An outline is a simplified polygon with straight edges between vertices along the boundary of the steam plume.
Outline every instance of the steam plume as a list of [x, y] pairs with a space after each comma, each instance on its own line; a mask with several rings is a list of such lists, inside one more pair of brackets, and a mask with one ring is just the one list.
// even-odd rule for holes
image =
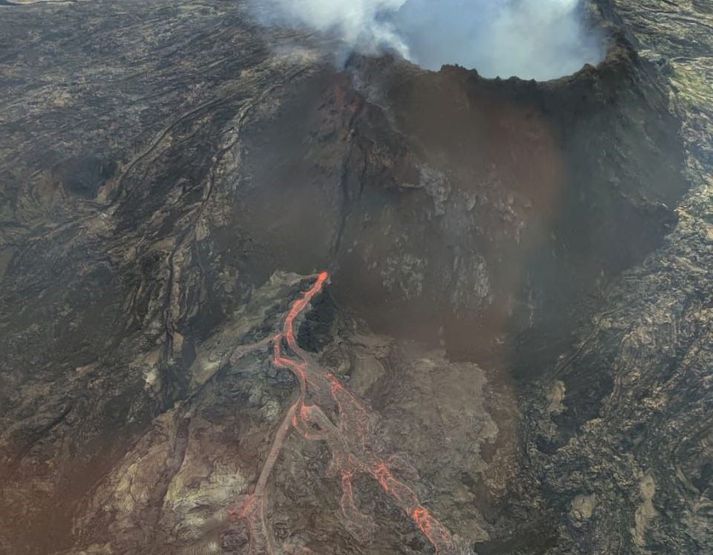
[[584, 30], [579, 0], [267, 0], [260, 2], [260, 18], [274, 24], [296, 26], [337, 34], [344, 42], [348, 49], [368, 54], [375, 54], [381, 51], [393, 51], [425, 68], [438, 69], [442, 64], [454, 63], [473, 68], [488, 77], [516, 75], [523, 78], [550, 79], [577, 71], [585, 63], [598, 63], [603, 55], [601, 42], [596, 34]]

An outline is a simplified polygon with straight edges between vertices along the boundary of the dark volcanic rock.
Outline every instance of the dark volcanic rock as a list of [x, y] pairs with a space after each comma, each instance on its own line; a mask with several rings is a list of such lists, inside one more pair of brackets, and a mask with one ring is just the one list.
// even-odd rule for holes
[[[251, 489], [298, 385], [290, 374], [271, 365], [269, 340], [306, 281], [301, 276], [328, 268], [333, 282], [300, 323], [298, 341], [367, 403], [400, 478], [418, 484], [416, 493], [450, 530], [481, 553], [693, 553], [713, 550], [711, 423], [713, 219], [711, 204], [713, 105], [710, 31], [713, 15], [702, 3], [600, 1], [590, 7], [610, 37], [609, 55], [601, 65], [549, 83], [489, 80], [459, 66], [428, 73], [398, 59], [352, 57], [344, 68], [333, 67], [329, 40], [250, 24], [243, 2], [94, 1], [0, 6], [0, 478], [0, 551], [11, 553], [147, 553], [244, 552], [249, 531], [230, 516]], [[324, 445], [291, 435], [271, 477], [269, 524], [285, 553], [421, 553], [432, 549], [421, 532], [367, 476], [354, 481], [360, 508], [376, 517], [377, 527], [367, 539], [351, 534], [339, 512], [340, 488]]]
[[114, 163], [90, 155], [82, 158], [74, 157], [59, 163], [52, 169], [52, 175], [66, 191], [87, 198], [94, 198], [104, 183], [114, 174], [116, 167]]
[[713, 549], [710, 476], [711, 385], [713, 335], [710, 322], [713, 268], [713, 234], [711, 204], [713, 94], [710, 87], [711, 14], [696, 3], [674, 7], [657, 2], [631, 3], [619, 0], [611, 4], [645, 58], [661, 66], [670, 83], [669, 98], [682, 123], [686, 162], [685, 174], [693, 187], [677, 208], [678, 223], [663, 245], [640, 266], [628, 271], [605, 291], [602, 306], [580, 332], [576, 347], [560, 359], [543, 381], [541, 399], [528, 400], [531, 434], [527, 449], [544, 492], [549, 492], [554, 509], [564, 515], [560, 522], [561, 552], [607, 553], [611, 552], [704, 553]]

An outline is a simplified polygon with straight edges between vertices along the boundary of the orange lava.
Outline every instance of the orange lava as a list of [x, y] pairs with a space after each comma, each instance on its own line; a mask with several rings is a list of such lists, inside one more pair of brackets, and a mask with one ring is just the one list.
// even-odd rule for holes
[[[378, 482], [381, 488], [403, 512], [411, 518], [439, 554], [454, 555], [458, 552], [455, 542], [449, 531], [422, 506], [414, 490], [395, 476], [389, 463], [391, 458], [382, 456], [380, 448], [373, 432], [374, 418], [363, 403], [352, 394], [338, 378], [318, 365], [314, 359], [297, 344], [294, 326], [296, 319], [307, 309], [314, 298], [321, 293], [329, 278], [328, 272], [321, 272], [308, 290], [290, 306], [280, 333], [273, 339], [273, 365], [290, 370], [297, 379], [299, 386], [298, 398], [290, 407], [278, 430], [253, 491], [237, 513], [237, 517], [245, 521], [250, 535], [250, 552], [274, 554], [276, 550], [271, 528], [266, 520], [268, 479], [282, 450], [289, 431], [294, 427], [306, 440], [326, 442], [332, 454], [329, 473], [340, 480], [342, 491], [340, 506], [345, 527], [358, 541], [367, 542], [375, 528], [373, 519], [359, 510], [354, 495], [354, 478], [359, 474], [370, 475]], [[333, 422], [321, 407], [332, 410], [338, 417]], [[290, 357], [283, 351], [284, 343], [290, 352]]]

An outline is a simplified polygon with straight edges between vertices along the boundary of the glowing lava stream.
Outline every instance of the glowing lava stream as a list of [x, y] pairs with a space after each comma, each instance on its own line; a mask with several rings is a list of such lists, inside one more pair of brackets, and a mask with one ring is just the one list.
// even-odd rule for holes
[[[236, 515], [245, 521], [250, 535], [250, 553], [276, 555], [275, 541], [266, 518], [268, 480], [292, 426], [308, 440], [325, 441], [333, 455], [328, 472], [331, 476], [340, 478], [342, 490], [340, 505], [347, 530], [360, 541], [365, 542], [369, 539], [375, 527], [372, 519], [357, 508], [353, 493], [353, 480], [359, 474], [367, 474], [373, 477], [398, 506], [411, 518], [438, 553], [448, 555], [457, 554], [456, 543], [448, 530], [423, 507], [413, 489], [395, 477], [391, 469], [402, 464], [397, 457], [381, 457], [373, 433], [374, 421], [363, 404], [331, 373], [319, 366], [310, 355], [299, 347], [295, 338], [294, 322], [316, 296], [321, 293], [330, 275], [323, 271], [309, 289], [290, 306], [281, 331], [273, 340], [273, 363], [276, 367], [289, 369], [299, 382], [299, 396], [287, 412], [278, 430], [253, 491]], [[338, 423], [333, 423], [319, 405], [336, 409]], [[285, 354], [283, 342], [292, 354], [291, 358]]]

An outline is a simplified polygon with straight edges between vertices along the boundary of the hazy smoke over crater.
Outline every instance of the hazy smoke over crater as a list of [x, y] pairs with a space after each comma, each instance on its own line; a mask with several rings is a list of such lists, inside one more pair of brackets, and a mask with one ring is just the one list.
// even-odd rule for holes
[[444, 64], [456, 64], [475, 69], [487, 77], [516, 75], [523, 78], [549, 79], [575, 72], [586, 63], [598, 63], [603, 55], [601, 41], [595, 34], [584, 30], [579, 0], [271, 0], [261, 3], [261, 19], [267, 12], [272, 23], [299, 26], [338, 34], [349, 48], [364, 53], [373, 54], [383, 50], [392, 50], [426, 68], [437, 69]]

